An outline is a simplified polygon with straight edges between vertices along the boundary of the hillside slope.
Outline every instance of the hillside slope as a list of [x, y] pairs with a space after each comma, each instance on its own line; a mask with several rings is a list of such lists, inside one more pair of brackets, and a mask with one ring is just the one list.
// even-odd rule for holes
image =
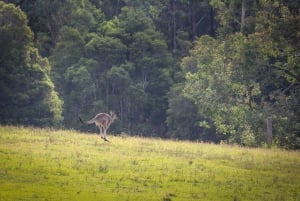
[[106, 200], [144, 200], [161, 200], [165, 201], [176, 200], [231, 200], [289, 200], [293, 201], [300, 200], [300, 153], [278, 150], [251, 149], [221, 145], [215, 145], [200, 143], [196, 143], [122, 136], [118, 137], [111, 137], [111, 143], [104, 142], [99, 136], [86, 134], [68, 130], [57, 130], [4, 126], [0, 126], [0, 200]]

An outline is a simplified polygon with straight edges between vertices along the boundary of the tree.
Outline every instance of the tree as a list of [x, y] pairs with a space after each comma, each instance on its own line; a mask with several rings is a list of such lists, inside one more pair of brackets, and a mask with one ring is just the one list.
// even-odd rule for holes
[[211, 0], [210, 3], [216, 11], [217, 15], [218, 29], [218, 34], [223, 37], [227, 35], [227, 34], [239, 32], [246, 34], [253, 33], [255, 25], [255, 12], [259, 9], [259, 5], [257, 5], [259, 1], [245, 0], [225, 0], [219, 1], [215, 0]]
[[164, 0], [166, 1], [161, 1], [161, 5], [157, 5], [161, 9], [160, 14], [160, 18], [156, 22], [158, 29], [166, 35], [170, 49], [174, 51], [180, 50], [178, 40], [182, 40], [182, 33], [186, 33], [188, 40], [186, 41], [193, 41], [200, 35], [207, 34], [211, 35], [215, 35], [214, 15], [214, 11], [208, 0]]
[[84, 40], [80, 33], [79, 33], [77, 29], [66, 26], [61, 29], [59, 38], [53, 51], [53, 53], [49, 59], [53, 68], [52, 77], [58, 88], [59, 92], [62, 96], [64, 95], [64, 91], [65, 83], [64, 75], [67, 69], [67, 68], [76, 63], [77, 63], [84, 54]]
[[184, 96], [183, 89], [185, 84], [181, 83], [172, 87], [168, 95], [168, 103], [169, 103], [167, 112], [168, 116], [166, 121], [168, 128], [167, 136], [172, 138], [183, 139], [219, 142], [220, 139], [215, 134], [215, 127], [210, 128], [203, 123], [207, 120], [203, 115], [199, 114], [196, 104], [191, 100]]
[[[258, 100], [261, 94], [261, 86], [259, 80], [263, 78], [259, 66], [263, 60], [260, 55], [259, 49], [255, 49], [255, 45], [248, 41], [246, 37], [241, 34], [234, 34], [225, 41], [218, 41], [214, 39], [206, 37], [202, 37], [194, 51], [197, 52], [195, 68], [199, 70], [187, 74], [188, 85], [186, 85], [185, 93], [189, 94], [191, 90], [198, 88], [196, 93], [190, 94], [197, 100], [197, 104], [201, 112], [207, 115], [217, 130], [218, 134], [229, 135], [234, 142], [252, 145], [255, 141], [249, 141], [248, 137], [252, 136], [253, 140], [256, 134], [257, 140], [262, 133], [263, 127], [257, 128], [256, 125], [262, 125], [263, 119], [255, 118], [255, 116], [260, 114], [260, 109]], [[184, 65], [192, 63], [186, 59], [183, 64]]]
[[[251, 145], [261, 144], [264, 139], [266, 118], [273, 117], [275, 141], [280, 146], [294, 147], [299, 146], [299, 120], [296, 120], [299, 113], [296, 100], [299, 96], [299, 75], [296, 52], [299, 51], [298, 37], [294, 33], [299, 32], [299, 26], [296, 25], [299, 19], [298, 14], [292, 13], [285, 3], [273, 2], [260, 2], [256, 14], [252, 17], [256, 18], [255, 30], [246, 34], [234, 32], [228, 32], [216, 39], [203, 35], [197, 42], [189, 57], [184, 58], [182, 64], [186, 73], [186, 83], [184, 91], [186, 96], [194, 101], [198, 108], [199, 113], [204, 114], [210, 124], [216, 127], [218, 133], [227, 135], [231, 141], [242, 144]], [[282, 26], [289, 26], [289, 29], [282, 30]]]
[[299, 57], [298, 52], [300, 51], [299, 40], [300, 19], [299, 10], [300, 6], [299, 2], [285, 1], [268, 1], [260, 3], [261, 10], [256, 14], [257, 20], [255, 34], [255, 38], [261, 46], [264, 54], [267, 55], [269, 60], [265, 67], [274, 75], [269, 78], [270, 82], [266, 82], [263, 92], [266, 97], [264, 100], [265, 104], [264, 108], [269, 111], [270, 117], [272, 117], [273, 121], [275, 140], [279, 145], [291, 148], [299, 147], [300, 143], [300, 123], [299, 119], [300, 113], [299, 107], [300, 85]]
[[[104, 60], [118, 56], [121, 59], [113, 59], [114, 63], [106, 62], [108, 68], [112, 66], [105, 75], [108, 82], [107, 86], [111, 87], [109, 91], [106, 95], [109, 101], [108, 105], [119, 100], [119, 103], [114, 105], [120, 113], [122, 122], [125, 127], [136, 133], [145, 134], [163, 134], [166, 128], [164, 124], [166, 116], [167, 100], [166, 95], [171, 83], [169, 68], [172, 58], [168, 51], [167, 45], [162, 34], [155, 30], [154, 24], [151, 18], [147, 16], [145, 12], [141, 9], [136, 7], [124, 7], [118, 17], [106, 22], [101, 32], [108, 41], [116, 41], [120, 44], [126, 45], [126, 48], [117, 48], [120, 50], [125, 50], [123, 54], [117, 54], [116, 48], [112, 48], [112, 51], [106, 56]], [[113, 82], [117, 83], [122, 82], [122, 85], [118, 84], [112, 88]], [[112, 82], [112, 72], [116, 79]], [[125, 76], [127, 73], [129, 77], [122, 77], [121, 72]], [[119, 61], [123, 64], [115, 63]]]
[[61, 111], [62, 113], [62, 102], [58, 97], [53, 84], [49, 76], [51, 68], [47, 59], [40, 56], [37, 49], [33, 47], [33, 33], [27, 25], [27, 19], [25, 14], [18, 8], [11, 4], [6, 4], [0, 1], [0, 44], [1, 48], [0, 59], [0, 107], [0, 123], [7, 123], [43, 126], [48, 125], [58, 125], [62, 120]]
[[110, 68], [114, 65], [119, 65], [123, 63], [125, 61], [127, 48], [122, 42], [121, 40], [117, 38], [101, 36], [94, 34], [93, 33], [89, 39], [89, 40], [85, 46], [86, 50], [86, 56], [93, 59], [98, 61], [101, 66], [103, 70]]

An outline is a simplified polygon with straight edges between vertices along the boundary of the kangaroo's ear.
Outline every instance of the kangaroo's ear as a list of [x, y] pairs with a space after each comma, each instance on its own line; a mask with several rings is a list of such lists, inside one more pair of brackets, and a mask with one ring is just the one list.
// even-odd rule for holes
[[110, 111], [110, 115], [112, 116], [116, 116], [116, 113], [112, 111]]

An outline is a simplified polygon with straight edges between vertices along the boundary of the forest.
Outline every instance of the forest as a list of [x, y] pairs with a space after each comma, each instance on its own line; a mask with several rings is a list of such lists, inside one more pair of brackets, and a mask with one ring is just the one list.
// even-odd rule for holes
[[23, 125], [27, 126], [69, 128], [83, 131], [98, 132], [93, 126], [82, 126], [77, 117], [89, 119], [99, 112], [115, 111], [119, 118], [110, 128], [109, 133], [136, 135], [218, 143], [229, 143], [257, 147], [266, 145], [267, 119], [272, 121], [272, 146], [293, 149], [300, 149], [300, 2], [292, 0], [50, 0], [0, 0], [0, 125]]

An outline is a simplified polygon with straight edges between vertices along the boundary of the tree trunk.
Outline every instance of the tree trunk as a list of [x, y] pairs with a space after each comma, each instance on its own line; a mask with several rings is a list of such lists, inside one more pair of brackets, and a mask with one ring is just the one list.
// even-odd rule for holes
[[243, 33], [244, 32], [245, 24], [245, 17], [246, 11], [246, 7], [245, 3], [246, 5], [245, 1], [247, 0], [242, 0], [242, 6], [241, 17], [241, 21], [240, 32]]
[[173, 26], [173, 50], [176, 50], [177, 49], [176, 36], [176, 10], [175, 12], [176, 8], [175, 4], [176, 0], [172, 0], [172, 10]]
[[191, 17], [192, 33], [192, 40], [194, 41], [196, 37], [196, 29], [195, 10], [194, 12], [195, 8], [194, 7], [196, 6], [193, 0], [191, 6], [190, 12], [192, 13], [190, 13]]
[[271, 117], [268, 117], [267, 120], [267, 131], [266, 136], [268, 145], [270, 146], [272, 143], [272, 137], [273, 139], [272, 132], [272, 121]]
[[215, 17], [214, 14], [214, 10], [212, 6], [210, 6], [210, 34], [213, 38], [215, 36], [215, 32], [214, 17]]

